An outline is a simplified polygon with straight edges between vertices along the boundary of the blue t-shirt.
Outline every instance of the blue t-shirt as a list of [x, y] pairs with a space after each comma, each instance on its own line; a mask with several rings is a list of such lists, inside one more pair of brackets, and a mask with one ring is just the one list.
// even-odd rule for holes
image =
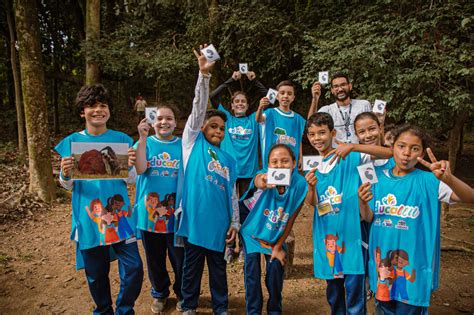
[[[72, 224], [71, 239], [77, 241], [79, 250], [83, 250], [95, 247], [113, 244], [135, 236], [136, 218], [132, 210], [128, 196], [127, 185], [123, 179], [115, 180], [77, 180], [73, 182], [72, 201]], [[54, 149], [63, 157], [67, 157], [71, 156], [71, 143], [78, 142], [121, 143], [133, 144], [133, 140], [124, 133], [112, 130], [108, 130], [103, 134], [95, 136], [88, 134], [86, 130], [71, 134], [62, 140]]]
[[[137, 177], [136, 189], [135, 210], [137, 213], [137, 228], [141, 230], [157, 233], [174, 233], [174, 217], [178, 177], [182, 154], [181, 139], [175, 136], [172, 140], [161, 140], [155, 136], [147, 137], [146, 150], [147, 170], [142, 174]], [[137, 142], [134, 147], [137, 147]]]
[[[318, 196], [318, 204], [314, 210], [313, 233], [314, 263], [314, 271], [315, 277], [323, 279], [331, 279], [343, 277], [344, 274], [364, 274], [364, 265], [361, 246], [360, 211], [357, 191], [360, 183], [357, 166], [361, 164], [361, 153], [351, 152], [346, 158], [333, 166], [327, 173], [315, 172], [318, 180], [316, 188]], [[333, 154], [324, 159], [322, 163], [328, 163]]]
[[261, 124], [261, 141], [262, 159], [263, 167], [266, 168], [267, 166], [269, 150], [273, 144], [281, 143], [289, 146], [293, 151], [295, 155], [297, 164], [299, 156], [301, 143], [304, 132], [306, 120], [302, 116], [292, 111], [288, 112], [284, 112], [277, 108], [271, 108], [264, 111], [265, 117], [265, 122]]
[[236, 179], [235, 160], [226, 152], [208, 142], [200, 131], [194, 144], [185, 170], [181, 196], [182, 214], [177, 233], [178, 236], [186, 237], [189, 243], [216, 251], [224, 251], [226, 235], [231, 223], [233, 210], [232, 205], [232, 194]]
[[[416, 169], [412, 172], [402, 177], [394, 176], [391, 169], [377, 169], [378, 183], [374, 184], [372, 190], [374, 196], [370, 203], [374, 213], [369, 242], [369, 277], [371, 286], [382, 301], [396, 300], [413, 305], [425, 307], [429, 306], [431, 292], [437, 288], [439, 275], [440, 235], [440, 218], [441, 206], [439, 200], [441, 182], [431, 173]], [[388, 289], [378, 291], [380, 284], [388, 278]], [[448, 201], [451, 191], [449, 187], [445, 190]], [[383, 276], [381, 280], [379, 274]]]
[[229, 153], [237, 161], [237, 178], [253, 178], [258, 170], [258, 135], [259, 131], [258, 124], [256, 120], [256, 113], [243, 117], [235, 117], [221, 105], [219, 105], [218, 109], [226, 114], [227, 118], [226, 124], [226, 133], [221, 145], [221, 149]]
[[[275, 244], [282, 235], [288, 222], [305, 199], [307, 193], [308, 187], [306, 180], [295, 169], [292, 173], [291, 183], [286, 189], [284, 193], [280, 195], [276, 188], [263, 190], [255, 204], [251, 208], [248, 216], [242, 226], [240, 232], [244, 241], [246, 253], [261, 253], [270, 255], [273, 252], [271, 246]], [[265, 169], [258, 173], [266, 173]]]

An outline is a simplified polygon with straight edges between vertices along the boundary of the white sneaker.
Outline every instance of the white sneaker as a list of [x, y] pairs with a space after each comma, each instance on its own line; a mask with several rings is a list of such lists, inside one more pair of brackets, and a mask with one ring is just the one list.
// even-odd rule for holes
[[184, 311], [183, 314], [184, 315], [196, 315], [196, 310], [186, 310], [188, 311]]
[[155, 314], [159, 314], [163, 312], [165, 308], [167, 302], [167, 298], [155, 298], [153, 299], [153, 303], [151, 306], [151, 311]]
[[176, 310], [179, 312], [183, 312], [182, 303], [183, 305], [183, 300], [178, 300], [177, 304], [176, 305]]

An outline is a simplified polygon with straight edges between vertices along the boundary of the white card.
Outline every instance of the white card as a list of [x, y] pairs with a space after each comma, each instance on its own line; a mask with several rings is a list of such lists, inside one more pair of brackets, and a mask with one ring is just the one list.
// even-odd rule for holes
[[278, 93], [279, 92], [275, 90], [270, 88], [267, 93], [266, 97], [268, 98], [270, 103], [273, 104], [275, 103]]
[[311, 156], [303, 156], [303, 171], [309, 171], [315, 168], [320, 169], [322, 162], [322, 156], [318, 155], [319, 156], [313, 156], [315, 155]]
[[375, 100], [373, 108], [372, 112], [373, 111], [375, 113], [379, 113], [384, 114], [386, 105], [386, 101], [380, 100]]
[[147, 120], [147, 122], [151, 125], [155, 123], [157, 115], [155, 107], [146, 107], [145, 109], [145, 113]]
[[288, 186], [290, 185], [291, 173], [291, 169], [283, 168], [268, 168], [267, 175], [267, 184], [271, 184], [281, 186]]
[[329, 75], [328, 71], [322, 71], [324, 72], [319, 72], [319, 79], [318, 81], [322, 84], [328, 84], [329, 82]]
[[202, 49], [201, 51], [204, 55], [208, 61], [215, 61], [220, 59], [220, 57], [217, 51], [213, 45], [213, 44], [210, 45]]
[[248, 64], [246, 63], [240, 63], [239, 66], [239, 72], [242, 74], [247, 74], [248, 72]]
[[373, 163], [367, 163], [356, 167], [357, 168], [363, 184], [364, 183], [369, 182], [369, 183], [374, 184], [378, 182], [378, 179], [376, 174], [375, 171]]

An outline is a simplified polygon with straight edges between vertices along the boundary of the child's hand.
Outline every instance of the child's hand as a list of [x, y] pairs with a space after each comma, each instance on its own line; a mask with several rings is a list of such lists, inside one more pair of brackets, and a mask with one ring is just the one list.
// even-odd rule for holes
[[432, 163], [430, 163], [419, 157], [417, 159], [420, 163], [429, 169], [438, 179], [442, 181], [451, 176], [452, 176], [452, 174], [450, 168], [449, 161], [444, 160], [438, 161], [430, 148], [427, 148], [426, 150], [429, 157]]
[[305, 178], [307, 182], [310, 187], [315, 187], [317, 183], [317, 178], [315, 174], [315, 173], [317, 169], [315, 168], [311, 170], [305, 175]]
[[237, 232], [234, 227], [230, 227], [227, 233], [226, 242], [226, 244], [230, 244], [234, 242], [236, 238], [237, 234]]
[[235, 82], [236, 81], [240, 80], [241, 76], [241, 73], [238, 71], [234, 71], [232, 75], [232, 78]]
[[266, 173], [264, 174], [258, 174], [255, 180], [255, 186], [259, 189], [266, 190], [264, 189], [271, 188], [269, 189], [274, 188], [277, 186], [275, 185], [271, 185], [267, 184], [267, 175]]
[[270, 105], [269, 99], [267, 97], [263, 97], [260, 101], [259, 106], [260, 107], [266, 108], [267, 107]]
[[74, 167], [74, 158], [72, 157], [66, 157], [61, 159], [61, 171], [63, 176], [67, 178], [70, 178]]
[[321, 86], [320, 82], [316, 81], [317, 82], [314, 82], [311, 89], [312, 97], [315, 99], [319, 99], [321, 95]]
[[358, 191], [358, 195], [360, 199], [364, 202], [366, 202], [370, 201], [373, 197], [373, 195], [371, 191], [372, 185], [368, 182], [366, 182], [359, 187]]
[[353, 144], [344, 143], [337, 140], [336, 139], [336, 144], [337, 142], [338, 146], [334, 151], [334, 155], [332, 159], [330, 160], [329, 164], [332, 164], [337, 158], [337, 162], [339, 162], [341, 158], [344, 159], [346, 158], [349, 153], [353, 150]]
[[132, 147], [128, 149], [128, 167], [131, 167], [135, 165], [136, 159], [136, 150]]
[[143, 118], [145, 119], [141, 120], [137, 128], [140, 138], [146, 138], [148, 135], [150, 128], [150, 126], [147, 121], [147, 118]]
[[251, 71], [248, 71], [246, 75], [249, 80], [251, 81], [255, 79], [256, 77], [256, 76], [255, 72]]
[[199, 52], [195, 50], [194, 49], [194, 53], [198, 60], [199, 68], [200, 72], [205, 75], [209, 75], [210, 72], [215, 64], [215, 61], [209, 62], [201, 51], [201, 50], [209, 45], [205, 44], [204, 45], [200, 45], [199, 50]]
[[282, 266], [284, 266], [286, 262], [286, 253], [281, 246], [273, 246], [272, 248], [272, 252], [271, 256], [270, 261], [271, 262], [275, 259], [279, 260]]

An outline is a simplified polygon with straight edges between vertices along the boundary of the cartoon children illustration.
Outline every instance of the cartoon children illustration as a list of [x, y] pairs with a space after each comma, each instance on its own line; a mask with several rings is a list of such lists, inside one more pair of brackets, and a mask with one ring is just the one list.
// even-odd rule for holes
[[407, 280], [413, 283], [416, 279], [416, 271], [414, 268], [411, 275], [406, 271], [402, 269], [409, 265], [409, 259], [408, 254], [405, 250], [398, 249], [389, 253], [389, 256], [394, 269], [394, 279], [390, 293], [391, 293], [391, 300], [396, 299], [399, 295], [403, 301], [407, 301], [409, 299], [406, 286], [407, 284]]
[[388, 257], [381, 259], [381, 252], [378, 246], [375, 251], [375, 261], [377, 268], [377, 276], [378, 281], [377, 282], [376, 299], [382, 301], [390, 301], [390, 293], [391, 285], [393, 281], [393, 271], [391, 259]]
[[120, 239], [117, 233], [116, 227], [118, 226], [118, 218], [113, 209], [107, 209], [107, 207], [103, 207], [102, 210], [103, 210], [101, 216], [101, 223], [102, 229], [104, 236], [104, 243], [108, 245], [116, 242], [120, 241]]
[[326, 248], [326, 255], [328, 259], [329, 265], [333, 269], [333, 273], [335, 278], [339, 278], [343, 277], [343, 269], [340, 255], [338, 254], [343, 254], [345, 251], [345, 245], [342, 241], [342, 247], [338, 246], [336, 242], [339, 238], [337, 235], [327, 234], [324, 241]]
[[109, 212], [113, 212], [117, 215], [118, 223], [118, 232], [121, 239], [127, 238], [127, 235], [132, 236], [134, 235], [133, 231], [128, 222], [127, 217], [130, 217], [132, 213], [130, 206], [128, 211], [122, 209], [125, 203], [123, 198], [121, 194], [117, 194], [112, 197], [108, 198], [107, 203], [107, 207]]
[[[150, 192], [147, 196], [145, 201], [146, 209], [148, 213], [148, 217], [149, 221], [155, 223], [155, 212], [158, 207], [162, 207], [160, 202], [158, 193], [154, 192]], [[153, 229], [150, 224], [148, 230], [151, 231]]]
[[88, 214], [92, 221], [93, 221], [97, 224], [99, 232], [102, 234], [103, 233], [101, 223], [101, 217], [103, 210], [103, 206], [100, 200], [101, 199], [92, 199], [90, 206], [90, 210], [88, 206], [84, 206]]

